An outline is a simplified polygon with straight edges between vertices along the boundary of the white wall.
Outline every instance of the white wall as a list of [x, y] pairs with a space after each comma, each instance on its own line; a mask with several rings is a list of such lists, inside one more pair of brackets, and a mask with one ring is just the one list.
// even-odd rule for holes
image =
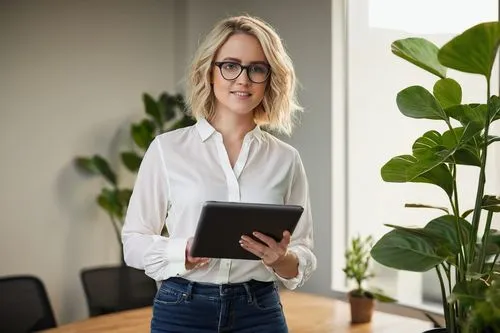
[[156, 95], [164, 90], [171, 91], [174, 87], [174, 47], [173, 1], [125, 1], [121, 0], [95, 1], [0, 1], [0, 147], [1, 164], [0, 183], [0, 208], [2, 215], [0, 226], [0, 275], [35, 273], [46, 283], [59, 324], [86, 317], [87, 312], [79, 277], [80, 268], [119, 262], [119, 247], [107, 216], [98, 209], [93, 201], [102, 184], [98, 179], [87, 179], [76, 172], [72, 164], [74, 156], [98, 153], [107, 156], [115, 156], [118, 149], [123, 147], [129, 122], [143, 114], [141, 95], [145, 91]]

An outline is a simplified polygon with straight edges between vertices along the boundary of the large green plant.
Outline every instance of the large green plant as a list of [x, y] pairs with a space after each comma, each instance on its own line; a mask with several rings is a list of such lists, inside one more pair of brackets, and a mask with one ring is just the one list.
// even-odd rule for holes
[[[143, 94], [142, 98], [146, 115], [146, 117], [137, 123], [133, 123], [130, 128], [130, 134], [134, 144], [133, 150], [121, 152], [120, 156], [120, 160], [129, 171], [133, 173], [137, 172], [145, 152], [155, 137], [162, 133], [194, 124], [195, 121], [185, 113], [186, 106], [182, 95], [171, 95], [167, 93], [162, 93], [157, 100], [148, 94]], [[102, 188], [96, 199], [97, 203], [109, 216], [116, 234], [119, 243], [121, 243], [121, 232], [127, 207], [132, 193], [132, 189], [121, 187], [116, 173], [109, 162], [103, 157], [99, 155], [94, 155], [90, 157], [76, 157], [75, 162], [76, 168], [86, 174], [100, 176], [106, 181], [106, 185]]]
[[[396, 156], [386, 163], [381, 170], [382, 179], [387, 182], [402, 182], [427, 183], [440, 187], [449, 202], [449, 207], [437, 207], [427, 204], [407, 205], [411, 207], [438, 208], [446, 213], [430, 221], [422, 228], [411, 228], [389, 225], [393, 230], [384, 235], [373, 247], [371, 253], [374, 259], [383, 265], [397, 269], [419, 272], [435, 269], [440, 282], [447, 332], [464, 332], [466, 323], [470, 322], [473, 310], [487, 299], [489, 287], [499, 272], [499, 266], [496, 262], [500, 254], [500, 234], [491, 228], [493, 214], [500, 211], [500, 196], [484, 194], [486, 178], [486, 165], [488, 149], [500, 138], [490, 134], [490, 125], [500, 118], [500, 98], [491, 93], [491, 77], [493, 64], [500, 44], [500, 22], [487, 22], [472, 27], [439, 48], [427, 40], [420, 38], [409, 38], [395, 41], [392, 45], [392, 53], [437, 76], [432, 92], [421, 86], [411, 86], [399, 92], [396, 99], [397, 105], [403, 115], [417, 119], [431, 119], [444, 122], [449, 130], [442, 133], [433, 129], [425, 133], [414, 142], [411, 154]], [[462, 103], [462, 89], [458, 82], [447, 76], [447, 68], [463, 72], [482, 75], [486, 80], [485, 100], [475, 103]], [[457, 177], [461, 164], [478, 168], [477, 188], [474, 207], [459, 207], [458, 184]], [[485, 332], [489, 329], [486, 323], [483, 327], [473, 326], [470, 332]]]

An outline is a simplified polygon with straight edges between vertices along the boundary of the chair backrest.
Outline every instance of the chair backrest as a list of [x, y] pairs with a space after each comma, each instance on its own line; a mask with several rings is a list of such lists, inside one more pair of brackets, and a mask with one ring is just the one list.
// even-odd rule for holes
[[0, 278], [0, 332], [9, 333], [32, 332], [52, 328], [57, 326], [53, 312], [44, 284], [39, 278], [32, 276], [9, 276]]
[[125, 266], [114, 266], [110, 267], [104, 267], [85, 269], [81, 271], [81, 278], [86, 298], [90, 316], [94, 316], [148, 306], [152, 305], [157, 291], [157, 287], [154, 280], [145, 275], [144, 271]]

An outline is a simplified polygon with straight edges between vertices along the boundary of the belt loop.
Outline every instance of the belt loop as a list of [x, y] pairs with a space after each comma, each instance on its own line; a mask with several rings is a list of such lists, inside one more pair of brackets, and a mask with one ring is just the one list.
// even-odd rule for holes
[[187, 285], [186, 296], [185, 295], [186, 299], [186, 300], [190, 300], [192, 296], [192, 289], [194, 282], [190, 281]]
[[247, 294], [248, 300], [248, 302], [249, 304], [253, 302], [253, 296], [252, 291], [249, 284], [250, 283], [244, 282], [243, 285]]

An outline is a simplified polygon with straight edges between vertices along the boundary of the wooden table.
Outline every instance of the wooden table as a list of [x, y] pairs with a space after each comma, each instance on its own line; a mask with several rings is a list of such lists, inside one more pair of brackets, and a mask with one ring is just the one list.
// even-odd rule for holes
[[[431, 328], [431, 323], [419, 320], [375, 311], [371, 324], [350, 325], [350, 311], [348, 303], [330, 298], [298, 292], [283, 291], [281, 297], [283, 306], [290, 333], [393, 333], [397, 332], [420, 333]], [[107, 332], [126, 333], [149, 332], [152, 311], [150, 307], [95, 317], [61, 326], [44, 332], [48, 333], [64, 333]]]

